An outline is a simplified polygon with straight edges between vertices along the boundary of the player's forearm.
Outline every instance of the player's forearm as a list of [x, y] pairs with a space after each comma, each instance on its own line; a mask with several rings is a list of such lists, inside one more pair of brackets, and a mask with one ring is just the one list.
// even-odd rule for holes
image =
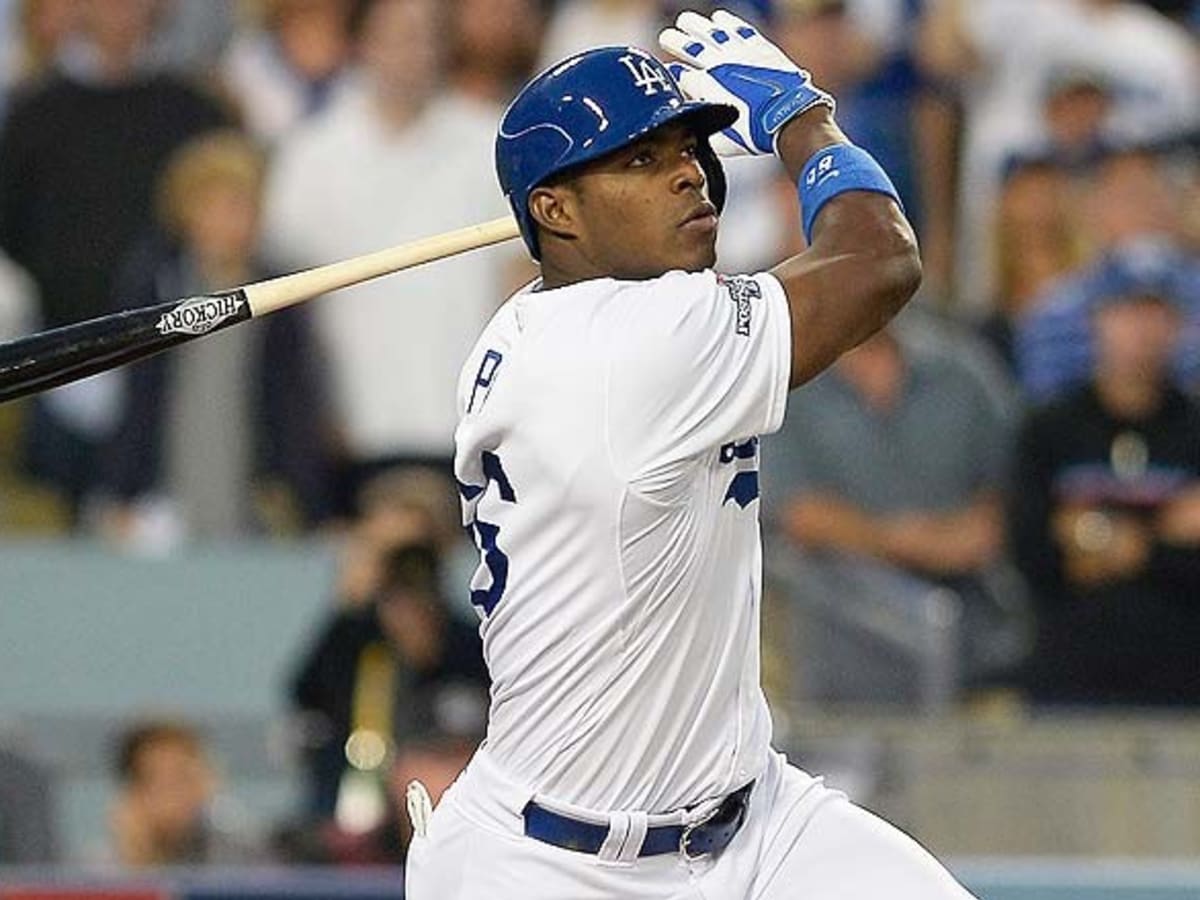
[[[793, 320], [795, 325], [792, 387], [803, 383], [885, 325], [914, 294], [921, 280], [921, 264], [914, 233], [894, 198], [875, 189], [841, 191], [821, 204], [810, 226], [810, 248], [774, 269], [794, 305]], [[801, 184], [801, 204], [819, 199], [802, 188], [806, 173], [825, 149], [848, 143], [829, 110], [816, 108], [794, 119], [780, 133], [776, 151], [790, 175]]]

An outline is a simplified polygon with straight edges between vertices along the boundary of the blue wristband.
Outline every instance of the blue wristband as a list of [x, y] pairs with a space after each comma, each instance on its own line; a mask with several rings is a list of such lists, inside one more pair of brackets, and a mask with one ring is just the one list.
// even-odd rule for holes
[[817, 152], [805, 163], [798, 185], [804, 232], [807, 242], [812, 244], [812, 230], [818, 214], [825, 204], [839, 194], [849, 191], [867, 191], [885, 194], [893, 198], [903, 208], [898, 194], [888, 175], [870, 153], [852, 144], [844, 143], [829, 146]]

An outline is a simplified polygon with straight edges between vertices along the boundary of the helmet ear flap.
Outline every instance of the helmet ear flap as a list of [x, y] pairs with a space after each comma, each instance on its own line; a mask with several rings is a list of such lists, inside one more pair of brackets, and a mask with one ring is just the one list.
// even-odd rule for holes
[[727, 195], [727, 180], [722, 163], [706, 137], [699, 141], [697, 156], [706, 177], [709, 199], [720, 213], [723, 209]]

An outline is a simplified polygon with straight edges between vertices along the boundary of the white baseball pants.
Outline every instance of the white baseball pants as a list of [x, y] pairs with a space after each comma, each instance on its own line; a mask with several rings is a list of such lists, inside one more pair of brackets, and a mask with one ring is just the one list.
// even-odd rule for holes
[[601, 861], [597, 856], [556, 847], [525, 836], [521, 813], [532, 792], [508, 779], [482, 748], [435, 809], [426, 835], [414, 837], [409, 852], [406, 875], [406, 900], [687, 900], [967, 900], [972, 896], [922, 847], [906, 835], [774, 754], [754, 789], [744, 826], [718, 858], [689, 861], [677, 854], [642, 857], [627, 863]]

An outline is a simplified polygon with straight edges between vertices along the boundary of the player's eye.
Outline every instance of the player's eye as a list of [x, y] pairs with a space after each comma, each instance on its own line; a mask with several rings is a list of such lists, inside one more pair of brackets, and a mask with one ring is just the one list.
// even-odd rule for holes
[[654, 162], [654, 156], [652, 151], [646, 148], [636, 150], [629, 159], [628, 165], [631, 167], [642, 167], [650, 165]]
[[694, 159], [698, 156], [699, 148], [698, 142], [694, 142], [686, 145], [683, 149], [684, 156], [690, 159]]

